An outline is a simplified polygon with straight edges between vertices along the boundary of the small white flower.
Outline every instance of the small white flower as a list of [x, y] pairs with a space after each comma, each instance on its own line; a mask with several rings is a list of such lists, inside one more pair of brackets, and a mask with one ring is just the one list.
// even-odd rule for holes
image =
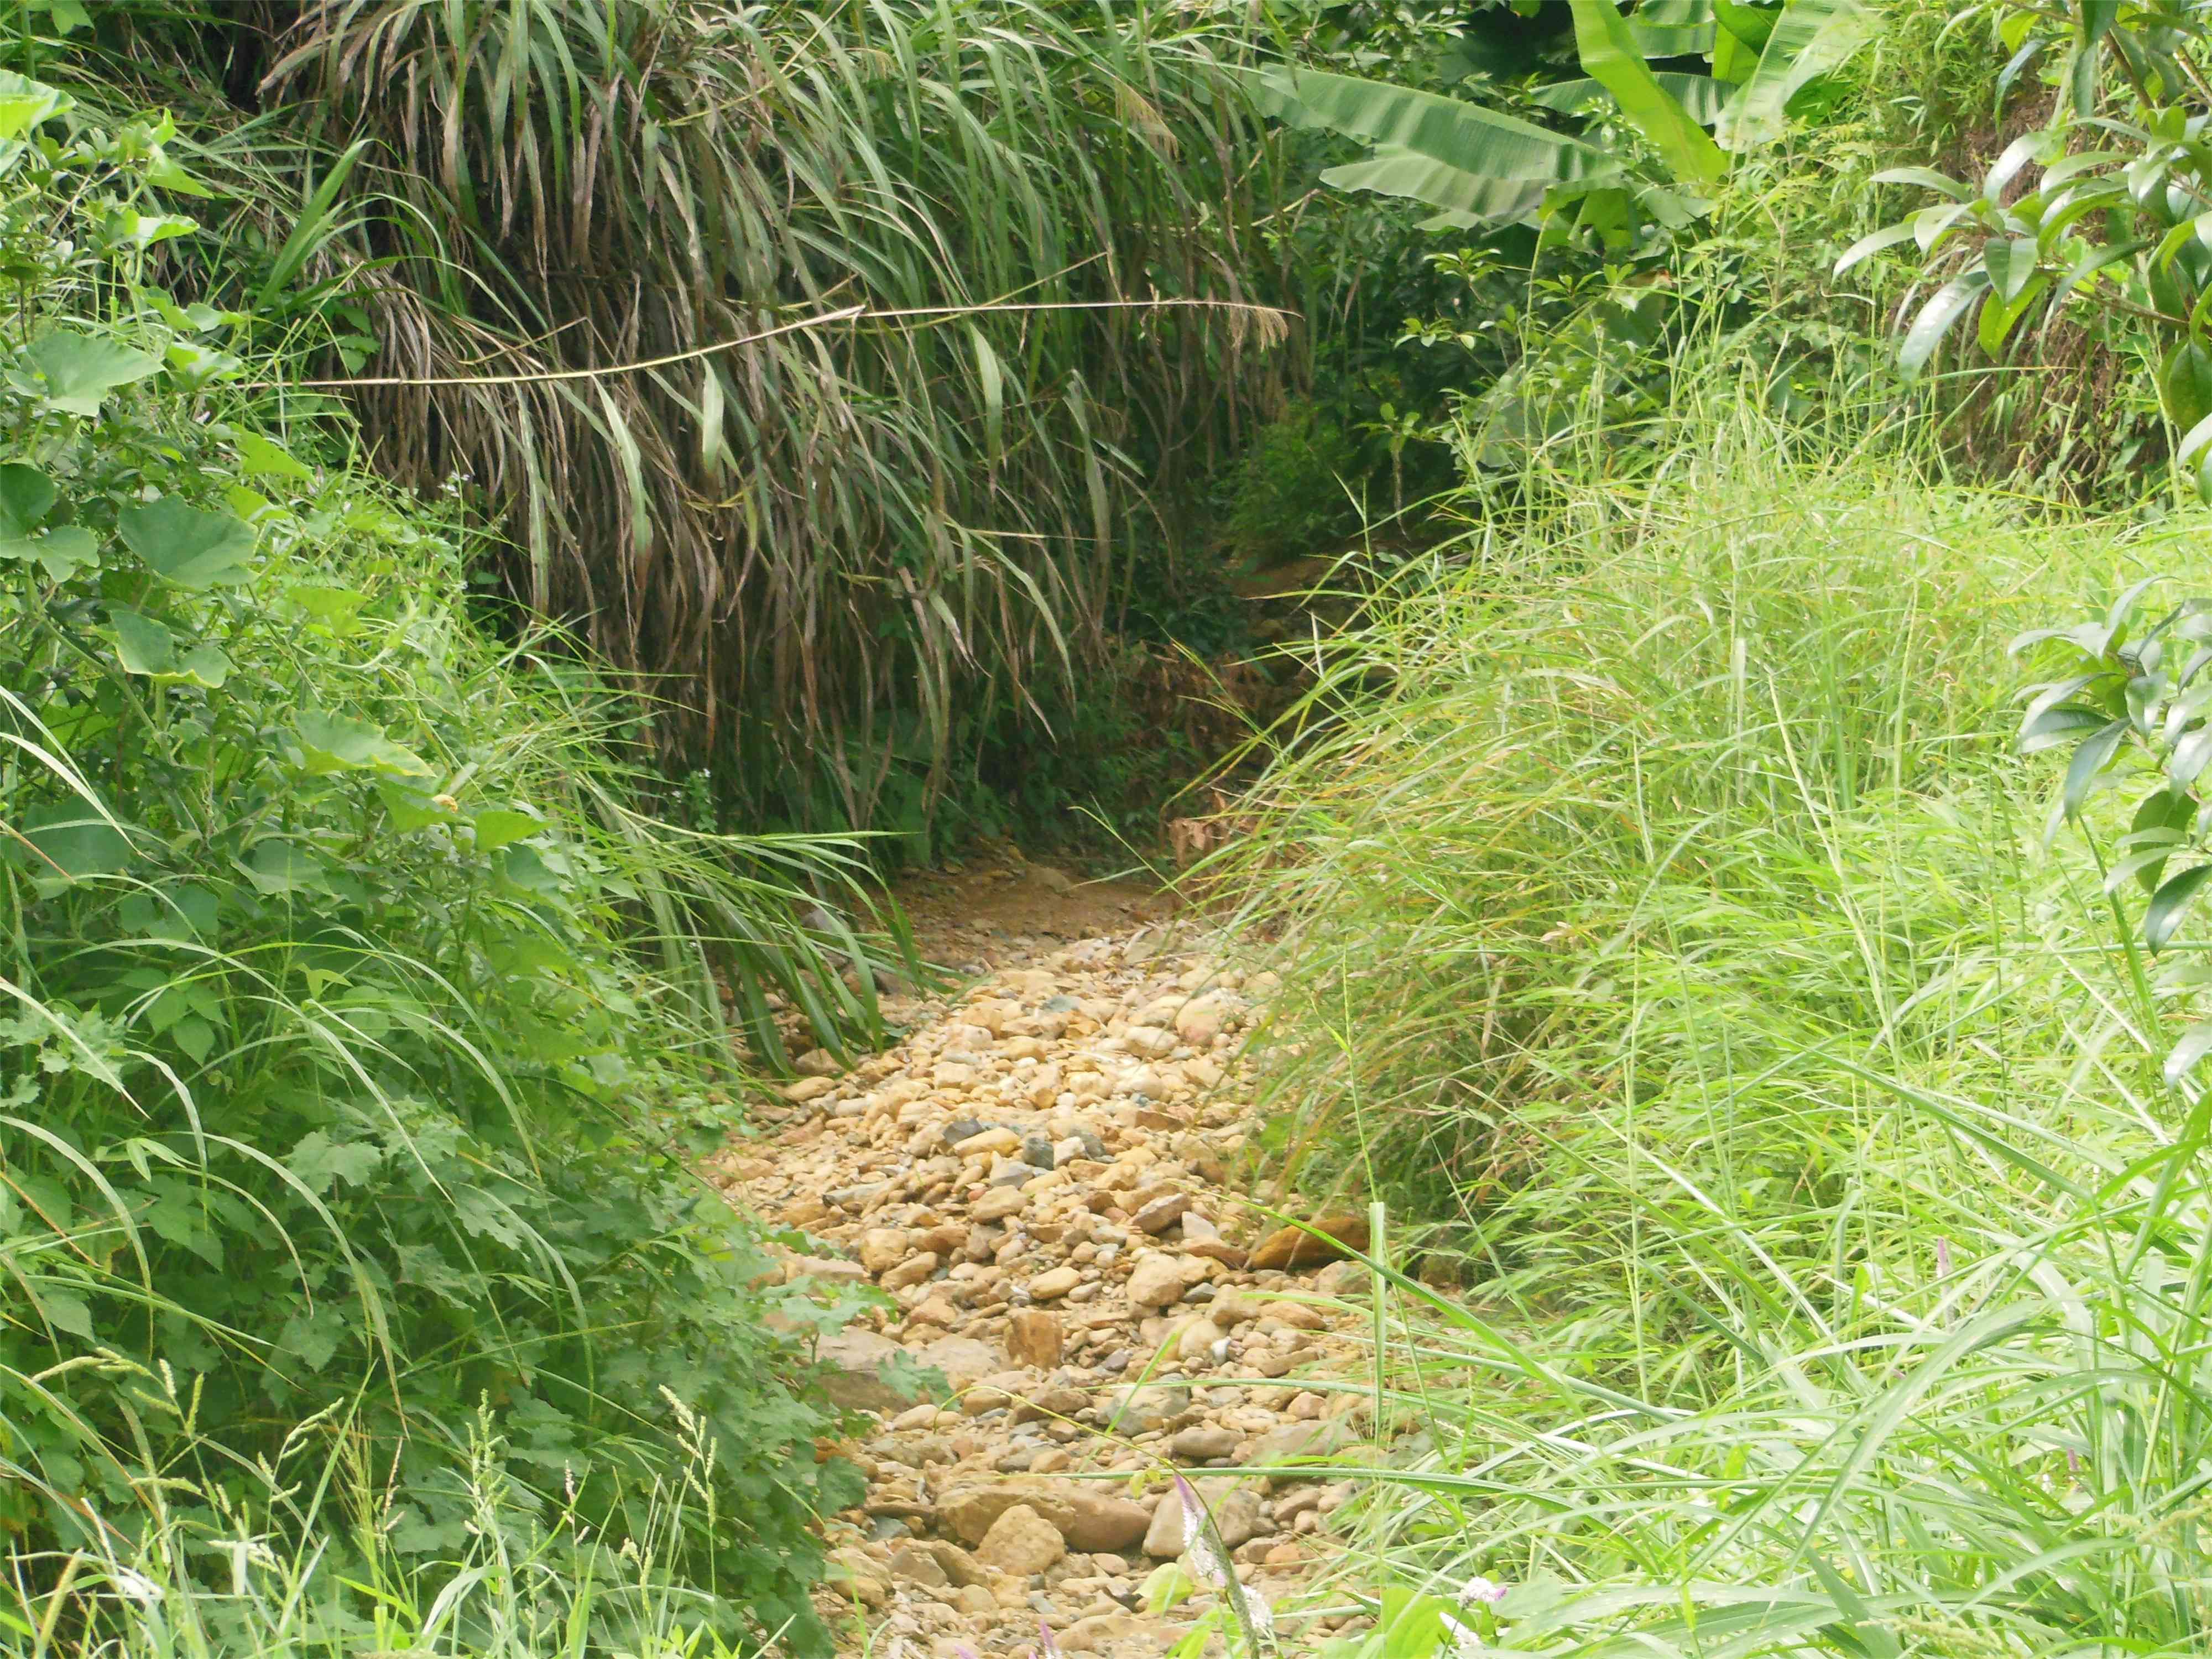
[[1503, 1601], [1509, 1592], [1509, 1587], [1494, 1582], [1480, 1575], [1470, 1578], [1460, 1592], [1458, 1599], [1463, 1603], [1480, 1603], [1494, 1607]]
[[1449, 1613], [1441, 1614], [1441, 1620], [1450, 1640], [1450, 1659], [1480, 1659], [1486, 1650], [1480, 1636], [1469, 1626]]

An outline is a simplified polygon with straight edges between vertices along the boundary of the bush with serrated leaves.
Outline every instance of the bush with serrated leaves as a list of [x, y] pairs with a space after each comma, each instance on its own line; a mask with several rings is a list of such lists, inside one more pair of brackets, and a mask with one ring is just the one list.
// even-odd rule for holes
[[585, 1581], [667, 1482], [697, 1485], [683, 1534], [659, 1540], [651, 1570], [720, 1593], [757, 1628], [819, 1638], [804, 1590], [819, 1559], [807, 1522], [858, 1492], [854, 1473], [812, 1449], [830, 1417], [805, 1392], [798, 1333], [834, 1314], [762, 1289], [766, 1253], [682, 1160], [725, 1128], [733, 1102], [724, 997], [765, 1024], [775, 990], [807, 996], [828, 1028], [874, 1016], [791, 917], [796, 877], [837, 860], [823, 844], [679, 836], [632, 808], [613, 701], [551, 641], [497, 645], [471, 623], [456, 517], [394, 501], [343, 465], [345, 430], [270, 381], [247, 316], [163, 290], [163, 245], [195, 229], [173, 207], [202, 188], [167, 154], [164, 120], [97, 131], [51, 88], [0, 77], [0, 246], [13, 301], [0, 358], [0, 1540], [18, 1586], [52, 1583], [75, 1549], [112, 1552], [160, 1511], [166, 1536], [280, 1531], [266, 1473], [323, 1443], [342, 1481], [283, 1505], [331, 1531], [325, 1547], [436, 1572], [483, 1522], [469, 1494], [468, 1445], [483, 1413], [495, 1425], [518, 1528], [557, 1515]]

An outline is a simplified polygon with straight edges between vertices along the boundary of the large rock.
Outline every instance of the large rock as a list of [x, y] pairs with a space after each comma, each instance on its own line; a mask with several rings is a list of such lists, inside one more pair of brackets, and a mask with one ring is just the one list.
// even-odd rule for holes
[[1101, 1650], [1131, 1640], [1147, 1632], [1148, 1627], [1135, 1615], [1125, 1613], [1097, 1613], [1075, 1620], [1057, 1639], [1061, 1650], [1071, 1653], [1087, 1653]]
[[1168, 1307], [1182, 1298], [1186, 1286], [1183, 1267], [1175, 1258], [1164, 1253], [1147, 1251], [1139, 1255], [1133, 1266], [1127, 1285], [1128, 1298], [1134, 1307], [1152, 1309]]
[[1321, 1216], [1310, 1224], [1315, 1231], [1288, 1225], [1270, 1234], [1249, 1255], [1249, 1266], [1252, 1271], [1292, 1270], [1317, 1266], [1367, 1249], [1370, 1241], [1369, 1224], [1364, 1214], [1343, 1213]]
[[[1224, 1547], [1231, 1551], [1256, 1536], [1260, 1528], [1260, 1494], [1250, 1487], [1224, 1487], [1208, 1481], [1198, 1488]], [[1158, 1501], [1143, 1542], [1144, 1553], [1158, 1559], [1180, 1557], [1188, 1546], [1183, 1505], [1178, 1493], [1171, 1490]]]
[[1144, 1537], [1150, 1516], [1145, 1506], [1084, 1485], [1026, 1481], [973, 1486], [950, 1491], [939, 1502], [934, 1516], [939, 1525], [969, 1544], [980, 1544], [1000, 1517], [1016, 1504], [1026, 1505], [1049, 1521], [1071, 1548], [1091, 1553], [1118, 1553], [1132, 1547]]
[[914, 1352], [916, 1364], [941, 1370], [954, 1390], [962, 1389], [1005, 1368], [1006, 1361], [995, 1346], [972, 1338], [949, 1335], [933, 1340]]
[[847, 1409], [881, 1412], [900, 1410], [911, 1401], [913, 1391], [896, 1389], [884, 1376], [882, 1368], [905, 1352], [897, 1344], [878, 1333], [853, 1328], [821, 1339], [817, 1352], [824, 1368], [822, 1378], [823, 1389], [833, 1402]]
[[[1352, 1444], [1355, 1437], [1350, 1425], [1342, 1418], [1289, 1422], [1258, 1438], [1243, 1462], [1248, 1467], [1262, 1468], [1304, 1460], [1320, 1461], [1334, 1457]], [[1306, 1477], [1294, 1474], [1276, 1478], [1283, 1482]]]
[[909, 1236], [906, 1230], [899, 1228], [875, 1228], [865, 1231], [860, 1237], [857, 1251], [860, 1265], [872, 1273], [880, 1273], [897, 1266], [908, 1255]]
[[1158, 1384], [1129, 1385], [1115, 1390], [1110, 1400], [1109, 1415], [1119, 1432], [1134, 1434], [1158, 1429], [1190, 1408], [1192, 1395], [1187, 1385]]
[[1046, 1571], [1065, 1557], [1068, 1547], [1058, 1529], [1029, 1504], [1015, 1504], [1001, 1512], [978, 1546], [976, 1558], [985, 1565], [1020, 1577]]

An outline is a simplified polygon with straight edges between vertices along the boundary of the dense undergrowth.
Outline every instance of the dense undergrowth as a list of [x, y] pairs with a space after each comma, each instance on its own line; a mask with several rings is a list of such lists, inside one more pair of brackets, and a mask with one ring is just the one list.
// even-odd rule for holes
[[1394, 1615], [1439, 1642], [1471, 1577], [1512, 1587], [1482, 1614], [1511, 1651], [2008, 1654], [2194, 1651], [2205, 1627], [2198, 1496], [2206, 1407], [2208, 1167], [2199, 1085], [2161, 1073], [2201, 973], [2185, 954], [2152, 964], [2133, 937], [2132, 801], [2087, 800], [2079, 831], [2056, 812], [2057, 772], [2020, 759], [2014, 635], [2095, 617], [2139, 578], [2185, 569], [2201, 517], [2142, 528], [1942, 484], [1891, 443], [1788, 458], [1791, 438], [1757, 411], [1703, 405], [1656, 478], [1553, 483], [1545, 509], [1407, 574], [1366, 631], [1346, 638], [1223, 866], [1287, 976], [1274, 1081], [1285, 1125], [1280, 1153], [1395, 1203], [1443, 1297], [1401, 1279], [1386, 1359], [1400, 1412], [1431, 1448], [1371, 1501], [1374, 1535], [1399, 1573], [1444, 1598]]
[[179, 162], [163, 117], [106, 126], [37, 81], [0, 80], [0, 172], [11, 289], [0, 395], [0, 738], [6, 1012], [0, 1045], [0, 1524], [9, 1562], [0, 1640], [56, 1652], [105, 1640], [141, 1585], [167, 1589], [166, 1620], [207, 1651], [248, 1651], [271, 1604], [298, 1633], [350, 1647], [408, 1648], [425, 1621], [487, 1629], [472, 1558], [556, 1557], [572, 1641], [602, 1640], [673, 1598], [691, 1625], [819, 1642], [805, 1592], [817, 1549], [806, 1524], [853, 1477], [812, 1449], [835, 1414], [804, 1391], [805, 1304], [774, 1331], [759, 1242], [684, 1165], [737, 1118], [736, 1040], [778, 1054], [777, 1005], [802, 1005], [830, 1043], [879, 1032], [869, 975], [839, 979], [823, 938], [799, 927], [799, 882], [844, 882], [852, 849], [827, 842], [682, 834], [641, 813], [635, 719], [565, 643], [529, 629], [501, 644], [470, 615], [465, 521], [397, 496], [363, 471], [348, 423], [283, 393], [283, 362], [250, 351], [250, 319], [161, 285], [206, 189]]

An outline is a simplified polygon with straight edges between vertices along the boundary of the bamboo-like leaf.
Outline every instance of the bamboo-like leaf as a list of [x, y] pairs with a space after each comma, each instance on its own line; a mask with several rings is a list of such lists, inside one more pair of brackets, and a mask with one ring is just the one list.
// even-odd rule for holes
[[1682, 106], [1655, 78], [1625, 19], [1611, 0], [1571, 0], [1579, 56], [1583, 69], [1611, 93], [1626, 117], [1654, 144], [1678, 178], [1702, 184], [1716, 183], [1728, 171], [1727, 157]]

